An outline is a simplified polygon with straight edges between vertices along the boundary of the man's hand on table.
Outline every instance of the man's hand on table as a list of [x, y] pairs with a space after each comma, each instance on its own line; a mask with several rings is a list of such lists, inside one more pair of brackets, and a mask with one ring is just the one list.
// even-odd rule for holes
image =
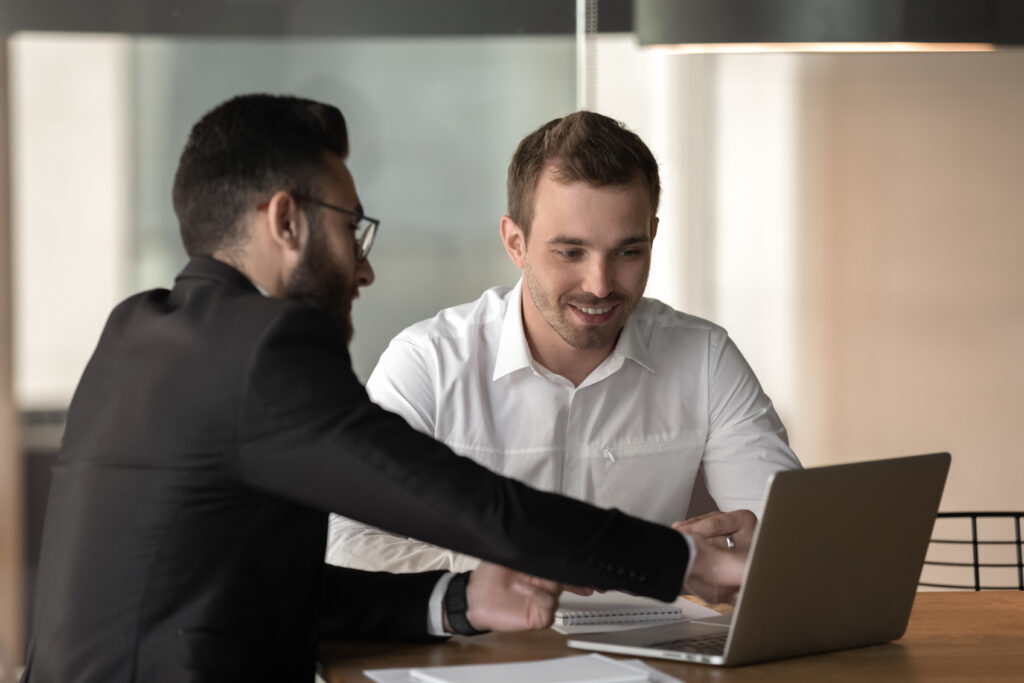
[[700, 536], [706, 540], [716, 539], [719, 545], [726, 544], [726, 537], [731, 537], [735, 545], [734, 549], [743, 552], [747, 552], [753, 539], [753, 535], [757, 522], [756, 514], [748, 510], [737, 510], [730, 512], [712, 512], [683, 521], [673, 523], [672, 528], [682, 533]]
[[756, 516], [748, 509], [729, 512], [714, 512], [681, 522], [676, 522], [671, 526], [677, 531], [690, 535], [695, 544], [696, 552], [690, 572], [683, 588], [711, 603], [734, 603], [737, 598], [757, 520]]
[[552, 624], [562, 585], [556, 582], [542, 579], [486, 562], [482, 562], [470, 575], [466, 591], [468, 607], [466, 616], [474, 628], [481, 630], [510, 631], [533, 630], [547, 628]]

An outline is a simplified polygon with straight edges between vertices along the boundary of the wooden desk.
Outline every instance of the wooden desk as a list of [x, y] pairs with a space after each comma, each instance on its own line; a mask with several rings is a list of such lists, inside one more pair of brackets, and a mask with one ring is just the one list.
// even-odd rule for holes
[[[1024, 681], [1024, 592], [1001, 591], [997, 592], [924, 592], [917, 595], [906, 635], [902, 639], [887, 644], [735, 668], [714, 667], [646, 658], [646, 663], [689, 683], [704, 681], [958, 681]], [[450, 642], [434, 645], [414, 645], [371, 643], [325, 643], [320, 652], [329, 683], [371, 680], [362, 675], [364, 669], [505, 662], [558, 657], [586, 653], [564, 646], [565, 637], [551, 630], [513, 634], [490, 634], [474, 637], [453, 637]]]

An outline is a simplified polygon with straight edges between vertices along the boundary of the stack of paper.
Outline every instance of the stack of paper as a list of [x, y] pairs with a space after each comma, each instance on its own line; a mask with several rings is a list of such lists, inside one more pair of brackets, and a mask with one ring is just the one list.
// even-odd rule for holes
[[363, 672], [370, 678], [378, 683], [497, 683], [680, 683], [679, 680], [650, 667], [638, 659], [618, 660], [598, 654], [590, 654], [553, 659], [521, 662], [493, 664], [369, 670]]

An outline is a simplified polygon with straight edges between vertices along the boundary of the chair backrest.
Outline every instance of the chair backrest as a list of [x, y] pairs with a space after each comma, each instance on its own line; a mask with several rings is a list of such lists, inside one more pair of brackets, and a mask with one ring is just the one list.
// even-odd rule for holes
[[1024, 512], [944, 512], [938, 514], [925, 563], [925, 574], [938, 577], [941, 581], [919, 581], [920, 586], [938, 588], [976, 590], [1024, 590], [1024, 563], [1022, 559], [1022, 524]]

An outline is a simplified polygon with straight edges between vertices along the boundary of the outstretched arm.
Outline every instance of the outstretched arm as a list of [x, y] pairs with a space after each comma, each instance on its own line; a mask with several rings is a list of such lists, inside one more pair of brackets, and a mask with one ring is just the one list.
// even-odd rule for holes
[[413, 429], [401, 418], [370, 402], [354, 374], [341, 337], [316, 310], [294, 307], [265, 331], [252, 355], [243, 404], [238, 409], [237, 455], [233, 464], [242, 483], [311, 508], [335, 512], [392, 531], [533, 574], [578, 585], [618, 589], [668, 600], [680, 592], [689, 554], [685, 541], [672, 529], [554, 494], [542, 492], [494, 473]]

